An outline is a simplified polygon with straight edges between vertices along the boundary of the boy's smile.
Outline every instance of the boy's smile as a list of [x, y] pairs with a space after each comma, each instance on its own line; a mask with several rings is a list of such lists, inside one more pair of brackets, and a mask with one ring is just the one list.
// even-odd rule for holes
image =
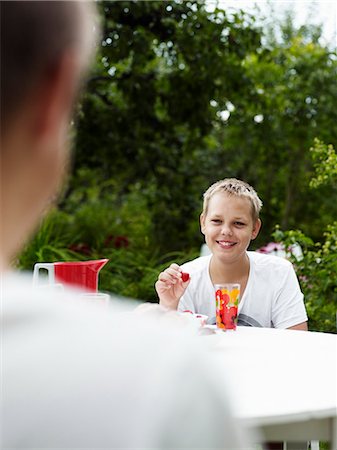
[[210, 199], [208, 207], [207, 214], [201, 216], [201, 229], [205, 237], [206, 242], [210, 250], [216, 258], [220, 258], [223, 262], [228, 263], [234, 262], [244, 257], [251, 240], [256, 237], [260, 228], [260, 220], [254, 221], [252, 215], [252, 205], [248, 198], [218, 192]]
[[221, 247], [227, 249], [231, 248], [236, 245], [236, 242], [229, 241], [225, 241], [219, 240], [217, 241], [216, 241]]

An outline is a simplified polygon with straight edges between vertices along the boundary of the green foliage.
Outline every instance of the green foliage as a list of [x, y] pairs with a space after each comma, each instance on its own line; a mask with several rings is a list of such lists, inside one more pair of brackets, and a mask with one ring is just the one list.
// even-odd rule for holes
[[251, 88], [247, 96], [232, 101], [234, 108], [229, 118], [227, 127], [219, 130], [219, 136], [224, 142], [223, 164], [225, 164], [227, 155], [230, 151], [232, 165], [242, 177], [253, 184], [261, 196], [264, 202], [263, 216], [264, 232], [268, 235], [276, 223], [281, 223], [282, 228], [299, 227], [319, 239], [323, 228], [336, 216], [336, 204], [330, 194], [331, 188], [314, 192], [308, 190], [308, 179], [312, 170], [312, 162], [309, 149], [315, 137], [332, 142], [337, 140], [336, 128], [337, 116], [334, 100], [337, 94], [336, 71], [337, 67], [335, 55], [309, 37], [309, 28], [304, 36], [294, 30], [290, 39], [283, 42], [275, 42], [272, 46], [267, 43], [260, 51], [248, 56], [243, 62], [248, 78], [251, 82]]
[[[285, 248], [289, 248], [296, 243], [301, 246], [303, 253], [303, 258], [290, 257], [295, 267], [304, 294], [306, 307], [309, 319], [309, 326], [311, 330], [319, 331], [336, 332], [337, 318], [337, 222], [335, 221], [328, 225], [326, 230], [323, 234], [323, 240], [315, 243], [301, 231], [297, 231], [291, 230], [283, 233], [278, 227], [274, 233], [274, 237], [278, 242], [282, 242]], [[315, 163], [316, 177], [310, 181], [312, 187], [319, 187], [322, 183], [333, 184], [336, 178], [336, 156], [332, 146], [328, 146], [316, 139], [311, 150]]]
[[71, 261], [108, 258], [109, 262], [101, 271], [99, 277], [99, 290], [111, 292], [128, 297], [153, 302], [157, 301], [154, 285], [159, 273], [173, 262], [182, 263], [197, 256], [195, 252], [180, 252], [161, 254], [151, 236], [151, 223], [149, 211], [144, 197], [140, 188], [135, 185], [131, 191], [127, 193], [120, 204], [121, 200], [114, 191], [114, 182], [97, 183], [96, 171], [81, 170], [78, 188], [69, 196], [62, 210], [55, 208], [45, 217], [36, 235], [18, 258], [16, 265], [19, 269], [32, 270], [35, 263], [40, 262]]
[[[336, 154], [333, 148], [337, 141], [336, 78], [337, 62], [336, 53], [320, 43], [320, 28], [309, 24], [297, 29], [289, 15], [278, 26], [273, 16], [271, 26], [258, 27], [256, 18], [241, 11], [232, 13], [217, 8], [210, 12], [203, 1], [118, 1], [98, 2], [104, 29], [96, 62], [88, 79], [84, 98], [78, 109], [73, 175], [66, 188], [60, 205], [47, 216], [35, 237], [18, 259], [18, 267], [29, 269], [38, 261], [92, 259], [106, 257], [111, 260], [100, 273], [100, 289], [155, 302], [154, 283], [159, 272], [172, 261], [183, 262], [198, 255], [202, 239], [198, 223], [202, 202], [202, 193], [216, 180], [233, 175], [254, 185], [263, 201], [262, 230], [254, 246], [268, 242], [276, 224], [281, 223], [281, 229], [300, 229], [302, 233], [290, 232], [278, 236], [288, 243], [295, 239], [300, 241], [306, 253], [297, 270], [313, 284], [302, 279], [312, 329], [332, 330], [333, 310], [336, 300], [331, 243], [335, 242], [336, 194]], [[324, 298], [328, 305], [318, 303]]]
[[207, 12], [203, 2], [153, 1], [149, 2], [119, 1], [98, 3], [102, 12], [103, 30], [102, 45], [92, 75], [89, 79], [86, 95], [82, 105], [79, 121], [75, 167], [94, 167], [99, 169], [101, 178], [118, 180], [118, 195], [123, 196], [135, 183], [139, 184], [152, 212], [152, 235], [162, 252], [188, 248], [192, 245], [200, 245], [200, 235], [197, 229], [193, 235], [189, 233], [191, 219], [196, 220], [201, 204], [201, 194], [213, 179], [211, 162], [213, 157], [209, 137], [215, 123], [219, 122], [218, 109], [223, 107], [232, 92], [243, 95], [248, 89], [242, 60], [248, 52], [254, 51], [260, 44], [260, 34], [252, 18], [240, 12], [229, 16], [223, 11], [217, 9], [212, 13]]
[[337, 260], [336, 256], [337, 252], [337, 222], [332, 223], [324, 234], [324, 241], [315, 243], [300, 231], [291, 230], [286, 232], [277, 229], [274, 234], [275, 239], [287, 248], [296, 243], [301, 246], [303, 253], [303, 258], [289, 257], [294, 265], [304, 295], [306, 307], [309, 319], [309, 329], [313, 331], [323, 331], [336, 333], [337, 307]]
[[117, 293], [124, 296], [151, 302], [157, 302], [158, 300], [154, 286], [160, 272], [174, 262], [181, 264], [187, 260], [195, 258], [196, 254], [192, 252], [189, 254], [178, 252], [160, 256], [149, 251], [141, 251], [133, 246], [127, 248], [118, 250], [114, 249], [105, 249], [105, 255], [110, 261], [107, 266], [107, 270], [102, 270], [100, 277], [100, 289]]
[[54, 262], [59, 260], [63, 261], [76, 260], [78, 256], [77, 254], [67, 247], [67, 243], [71, 238], [71, 231], [67, 226], [68, 219], [66, 214], [53, 208], [43, 220], [35, 236], [26, 246], [23, 251], [19, 256], [15, 264], [19, 269], [32, 270], [35, 262]]
[[333, 182], [334, 184], [337, 180], [337, 155], [332, 145], [327, 145], [315, 138], [314, 146], [309, 149], [312, 153], [312, 157], [314, 161], [315, 175], [310, 181], [310, 187], [315, 188], [325, 184]]
[[[126, 1], [98, 2], [102, 16], [103, 32], [100, 50], [80, 110], [76, 140], [75, 173], [83, 167], [94, 168], [100, 180], [115, 179], [115, 193], [122, 200], [134, 184], [139, 186], [151, 211], [151, 235], [162, 253], [201, 246], [201, 237], [197, 223], [203, 193], [212, 182], [228, 176], [235, 176], [250, 182], [258, 191], [264, 202], [263, 227], [255, 246], [267, 241], [277, 222], [284, 228], [299, 227], [319, 240], [322, 230], [336, 215], [336, 204], [324, 184], [315, 192], [307, 190], [312, 164], [309, 148], [315, 137], [326, 142], [336, 143], [337, 112], [334, 103], [337, 94], [336, 73], [337, 55], [319, 42], [321, 28], [309, 24], [296, 29], [290, 14], [278, 24], [274, 16], [271, 25], [260, 29], [255, 18], [241, 11], [232, 13], [218, 8], [210, 12], [203, 2], [156, 1], [148, 2]], [[69, 192], [78, 186], [75, 176]]]

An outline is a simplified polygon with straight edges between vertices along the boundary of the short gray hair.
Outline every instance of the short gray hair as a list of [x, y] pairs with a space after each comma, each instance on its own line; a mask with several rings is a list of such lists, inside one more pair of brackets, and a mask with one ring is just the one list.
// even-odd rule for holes
[[69, 1], [27, 1], [0, 1], [1, 15], [1, 123], [2, 135], [6, 130], [8, 126], [41, 79], [51, 69], [62, 53], [70, 48], [74, 48], [83, 65], [87, 65], [86, 61], [92, 53], [97, 37], [94, 24], [99, 25], [93, 2]]

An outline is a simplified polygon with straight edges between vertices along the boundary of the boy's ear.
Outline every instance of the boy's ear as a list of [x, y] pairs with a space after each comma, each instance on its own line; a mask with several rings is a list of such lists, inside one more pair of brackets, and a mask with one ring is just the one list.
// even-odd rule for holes
[[78, 77], [79, 77], [78, 63], [72, 53], [68, 52], [61, 56], [58, 63], [53, 66], [45, 77], [36, 93], [36, 114], [35, 119], [36, 133], [42, 137], [51, 133], [58, 132], [60, 126], [64, 126], [68, 124], [73, 105], [74, 99], [77, 92]]
[[257, 219], [255, 222], [252, 233], [252, 237], [251, 238], [252, 240], [256, 238], [258, 235], [261, 228], [262, 223], [260, 219]]
[[200, 218], [200, 226], [202, 234], [206, 234], [204, 232], [205, 222], [205, 218], [203, 213], [201, 213]]

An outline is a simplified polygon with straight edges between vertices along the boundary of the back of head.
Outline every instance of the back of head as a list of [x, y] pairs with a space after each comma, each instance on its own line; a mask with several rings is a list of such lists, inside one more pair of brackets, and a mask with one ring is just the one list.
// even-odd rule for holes
[[91, 7], [89, 2], [71, 1], [1, 1], [0, 5], [1, 9], [1, 135], [5, 134], [8, 127], [24, 103], [34, 91], [34, 87], [38, 85], [40, 80], [51, 71], [55, 62], [65, 50], [72, 48], [76, 49], [83, 60], [87, 59], [86, 52], [89, 48], [93, 32], [89, 28], [88, 11]]
[[35, 228], [40, 218], [58, 191], [65, 173], [69, 156], [69, 124], [73, 107], [85, 72], [94, 50], [97, 26], [94, 3], [85, 1], [0, 1], [1, 31], [1, 155], [1, 188], [0, 268], [6, 267]]
[[203, 208], [203, 214], [207, 215], [209, 200], [217, 193], [225, 193], [231, 196], [236, 196], [246, 198], [251, 202], [252, 208], [252, 216], [254, 220], [257, 220], [262, 206], [262, 202], [258, 196], [254, 188], [247, 183], [243, 181], [239, 180], [235, 178], [225, 178], [227, 179], [220, 180], [211, 185], [205, 192], [203, 196], [204, 197]]

